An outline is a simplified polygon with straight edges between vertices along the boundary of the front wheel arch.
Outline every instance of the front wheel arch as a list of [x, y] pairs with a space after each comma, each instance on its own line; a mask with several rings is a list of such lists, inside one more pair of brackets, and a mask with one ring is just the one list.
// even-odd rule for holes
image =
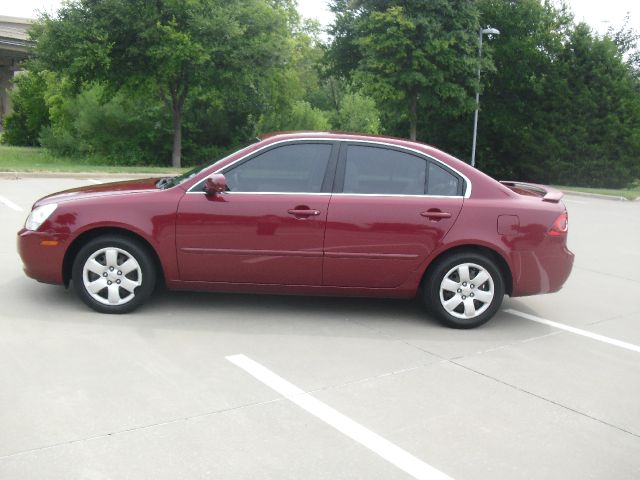
[[123, 236], [139, 243], [146, 248], [154, 262], [158, 276], [157, 280], [160, 284], [164, 284], [164, 271], [157, 252], [145, 238], [127, 229], [114, 227], [100, 227], [84, 232], [76, 238], [75, 238], [67, 250], [63, 262], [63, 280], [65, 287], [68, 287], [72, 278], [72, 267], [76, 256], [84, 245], [95, 238], [106, 235], [114, 235]]

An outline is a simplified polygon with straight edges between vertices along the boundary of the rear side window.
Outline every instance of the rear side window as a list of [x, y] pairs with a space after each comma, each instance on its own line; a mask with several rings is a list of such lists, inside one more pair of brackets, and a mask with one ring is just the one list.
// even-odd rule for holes
[[417, 156], [385, 148], [367, 146], [349, 145], [346, 154], [346, 160], [343, 193], [370, 194], [388, 194], [425, 195], [425, 181], [427, 170], [427, 161]]
[[456, 196], [460, 194], [460, 180], [451, 173], [434, 163], [429, 162], [428, 172], [427, 193], [428, 195], [441, 196]]
[[225, 172], [228, 189], [232, 192], [275, 192], [320, 193], [330, 157], [332, 148], [332, 144], [307, 143], [309, 144], [294, 144], [277, 147], [260, 154]]

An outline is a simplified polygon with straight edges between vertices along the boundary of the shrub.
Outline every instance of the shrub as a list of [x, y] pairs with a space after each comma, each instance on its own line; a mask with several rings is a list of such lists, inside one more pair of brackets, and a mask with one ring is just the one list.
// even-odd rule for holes
[[257, 129], [259, 133], [266, 133], [275, 131], [308, 130], [326, 131], [331, 129], [331, 126], [328, 114], [320, 109], [315, 108], [308, 102], [300, 100], [295, 102], [286, 110], [272, 113], [261, 116], [258, 122]]
[[47, 82], [44, 74], [24, 72], [15, 77], [14, 82], [15, 87], [10, 93], [13, 106], [13, 111], [4, 119], [4, 131], [2, 142], [10, 145], [23, 146], [39, 146], [39, 134], [42, 128], [49, 125], [49, 112], [44, 98], [47, 86]]
[[380, 116], [374, 100], [372, 98], [359, 93], [351, 93], [344, 96], [342, 100], [334, 122], [334, 127], [338, 130], [350, 132], [357, 132], [373, 134], [379, 134], [381, 125]]
[[160, 165], [169, 163], [171, 133], [163, 126], [169, 124], [164, 117], [166, 113], [161, 102], [142, 92], [118, 92], [114, 95], [108, 97], [102, 85], [94, 84], [75, 95], [61, 94], [54, 89], [50, 90], [47, 100], [51, 113], [51, 126], [43, 129], [40, 136], [41, 145], [60, 155], [77, 156], [100, 156], [110, 163], [125, 165]]

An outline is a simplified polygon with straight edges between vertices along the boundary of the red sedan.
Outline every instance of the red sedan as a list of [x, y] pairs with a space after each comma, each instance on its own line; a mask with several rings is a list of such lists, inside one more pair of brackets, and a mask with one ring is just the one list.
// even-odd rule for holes
[[38, 199], [17, 239], [26, 274], [41, 282], [69, 285], [71, 281], [80, 298], [97, 312], [127, 313], [146, 301], [160, 280], [170, 289], [411, 298], [420, 293], [432, 314], [448, 327], [471, 328], [485, 323], [497, 312], [506, 293], [512, 297], [559, 291], [572, 270], [573, 255], [567, 248], [568, 215], [559, 192], [543, 186], [513, 182], [499, 182], [451, 156], [428, 145], [397, 139], [347, 134], [303, 132], [271, 135], [215, 163], [173, 178], [137, 180], [77, 188]]

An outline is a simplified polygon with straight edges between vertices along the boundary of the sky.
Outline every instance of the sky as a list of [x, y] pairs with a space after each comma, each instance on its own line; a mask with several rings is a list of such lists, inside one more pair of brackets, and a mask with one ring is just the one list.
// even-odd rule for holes
[[[604, 33], [610, 25], [615, 28], [621, 27], [626, 14], [630, 12], [631, 18], [630, 25], [640, 33], [640, 0], [567, 0], [578, 21], [584, 21], [593, 27], [597, 32]], [[0, 5], [0, 16], [13, 16], [33, 18], [37, 16], [36, 11], [40, 10], [52, 13], [60, 6], [62, 0], [1, 0]], [[323, 0], [298, 0], [299, 10], [304, 17], [316, 18], [325, 26], [332, 21], [332, 16], [327, 7], [327, 2]]]

